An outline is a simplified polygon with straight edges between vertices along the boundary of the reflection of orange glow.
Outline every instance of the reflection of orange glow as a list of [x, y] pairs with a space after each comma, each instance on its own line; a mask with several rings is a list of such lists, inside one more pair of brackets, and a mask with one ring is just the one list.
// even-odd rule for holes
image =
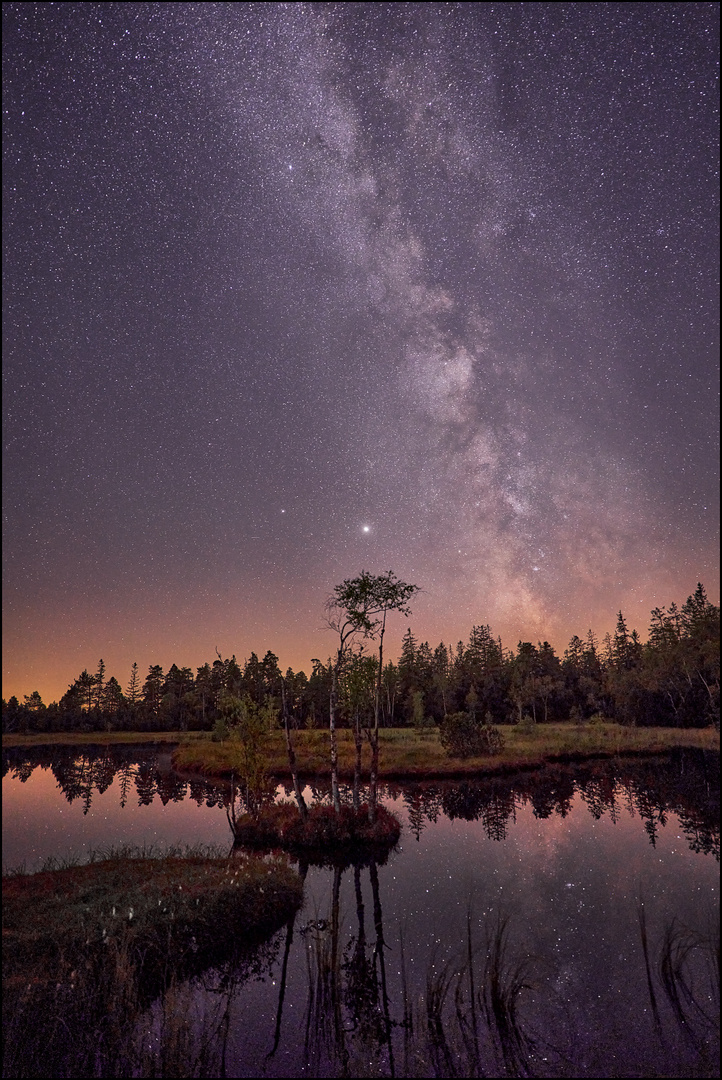
[[[32, 851], [27, 857], [28, 864], [38, 858], [42, 861], [51, 855], [61, 858], [82, 846], [86, 850], [106, 850], [112, 846], [134, 845], [151, 847], [159, 842], [159, 832], [166, 844], [212, 844], [230, 848], [231, 840], [227, 820], [220, 808], [210, 809], [188, 797], [164, 806], [157, 795], [149, 806], [139, 806], [136, 789], [132, 785], [126, 808], [121, 807], [117, 775], [104, 793], [93, 791], [91, 811], [87, 816], [83, 814], [83, 801], [81, 797], [69, 803], [62, 794], [51, 770], [37, 767], [23, 785], [7, 776], [3, 781], [4, 831], [8, 830], [12, 822], [18, 823], [26, 846], [32, 843]], [[3, 834], [3, 863], [10, 868], [22, 859], [15, 859], [10, 840]]]

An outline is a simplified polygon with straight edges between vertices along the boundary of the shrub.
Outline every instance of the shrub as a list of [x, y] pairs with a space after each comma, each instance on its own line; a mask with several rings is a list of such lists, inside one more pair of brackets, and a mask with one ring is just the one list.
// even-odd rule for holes
[[223, 718], [218, 717], [216, 720], [211, 735], [212, 742], [224, 742], [229, 738], [230, 730], [227, 721]]
[[449, 756], [463, 758], [482, 755], [494, 755], [503, 751], [504, 741], [502, 733], [494, 726], [488, 723], [479, 723], [471, 714], [464, 712], [456, 712], [446, 716], [439, 724], [439, 733], [442, 746]]
[[517, 724], [517, 730], [522, 734], [528, 737], [533, 736], [537, 734], [537, 724], [535, 719], [530, 715], [525, 713]]

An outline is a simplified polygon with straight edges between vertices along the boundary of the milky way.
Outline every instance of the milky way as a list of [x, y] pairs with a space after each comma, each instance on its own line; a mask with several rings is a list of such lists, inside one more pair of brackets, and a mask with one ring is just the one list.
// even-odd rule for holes
[[132, 662], [199, 665], [214, 655], [272, 650], [298, 668], [332, 647], [321, 631], [323, 599], [344, 576], [390, 569], [423, 588], [412, 625], [421, 639], [454, 641], [485, 622], [508, 644], [547, 637], [561, 650], [573, 633], [609, 629], [620, 606], [644, 635], [652, 606], [683, 600], [699, 580], [717, 597], [717, 4], [30, 4], [4, 4], [5, 160], [5, 693], [57, 695], [101, 654], [122, 683]]

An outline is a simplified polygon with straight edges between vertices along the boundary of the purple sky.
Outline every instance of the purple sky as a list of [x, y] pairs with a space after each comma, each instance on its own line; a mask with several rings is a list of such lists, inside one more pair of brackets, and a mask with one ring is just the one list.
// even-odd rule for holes
[[[391, 569], [423, 589], [410, 624], [419, 639], [455, 641], [483, 622], [508, 645], [546, 638], [562, 651], [573, 633], [610, 630], [620, 607], [645, 638], [651, 607], [685, 599], [700, 579], [718, 601], [717, 4], [700, 3], [593, 4], [9, 3], [3, 5], [4, 103], [5, 692], [56, 698], [100, 657], [124, 686], [132, 663], [197, 666], [216, 656], [272, 650], [296, 669], [330, 653], [332, 639], [320, 629], [325, 596], [345, 577]], [[390, 637], [391, 655], [408, 623], [400, 621]]]

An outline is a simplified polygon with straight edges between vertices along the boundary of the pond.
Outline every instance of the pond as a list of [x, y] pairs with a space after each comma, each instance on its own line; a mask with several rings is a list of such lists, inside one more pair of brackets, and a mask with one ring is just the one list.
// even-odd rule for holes
[[[186, 989], [184, 1021], [199, 1042], [213, 1031], [215, 1063], [205, 1075], [252, 1076], [718, 1076], [718, 967], [719, 756], [683, 750], [665, 758], [601, 761], [529, 771], [516, 777], [461, 783], [392, 784], [383, 789], [383, 802], [403, 821], [402, 841], [386, 862], [331, 867], [306, 866], [303, 909], [268, 945], [260, 962], [233, 973], [207, 972]], [[216, 844], [232, 848], [226, 812], [227, 789], [173, 773], [169, 748], [120, 747], [109, 750], [50, 747], [3, 751], [3, 864], [34, 869], [48, 857], [84, 859], [90, 850], [115, 845]], [[328, 800], [324, 786], [306, 789], [307, 799]], [[292, 794], [279, 786], [277, 798]]]

